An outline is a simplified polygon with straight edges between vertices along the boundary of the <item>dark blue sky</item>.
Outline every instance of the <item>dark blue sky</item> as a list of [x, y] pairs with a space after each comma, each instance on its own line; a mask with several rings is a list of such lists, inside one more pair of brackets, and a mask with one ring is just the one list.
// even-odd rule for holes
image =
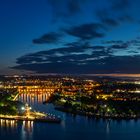
[[140, 15], [139, 17], [140, 9], [140, 0], [65, 0], [1, 0], [0, 3], [0, 55], [0, 70], [1, 74], [25, 73], [29, 73], [26, 71], [31, 71], [35, 73], [68, 73], [77, 74], [84, 73], [88, 74], [97, 73], [140, 73]]

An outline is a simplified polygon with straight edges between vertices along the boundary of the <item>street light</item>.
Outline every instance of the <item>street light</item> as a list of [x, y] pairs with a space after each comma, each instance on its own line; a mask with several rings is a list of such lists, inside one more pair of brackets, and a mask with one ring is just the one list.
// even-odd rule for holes
[[25, 110], [25, 107], [21, 107], [21, 110]]

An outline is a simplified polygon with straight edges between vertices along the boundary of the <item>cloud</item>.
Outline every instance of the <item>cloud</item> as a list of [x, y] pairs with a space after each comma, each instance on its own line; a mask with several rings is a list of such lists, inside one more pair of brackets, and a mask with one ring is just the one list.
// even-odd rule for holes
[[134, 23], [135, 21], [133, 17], [129, 15], [126, 14], [121, 16], [117, 19], [122, 23], [125, 22], [131, 23]]
[[95, 46], [93, 47], [89, 46], [85, 47], [84, 45], [86, 44], [83, 44], [83, 46], [76, 48], [78, 47], [69, 47], [53, 49], [46, 51], [42, 51], [35, 53], [28, 54], [23, 56], [19, 58], [17, 58], [17, 65], [12, 69], [24, 70], [28, 70], [39, 73], [48, 73], [52, 72], [57, 73], [82, 73], [87, 71], [85, 70], [89, 71], [90, 67], [89, 66], [93, 63], [95, 63], [95, 65], [101, 65], [103, 59], [111, 55], [109, 51], [104, 49], [104, 47], [100, 46]]
[[83, 47], [84, 49], [84, 47], [88, 48], [92, 46], [91, 45], [89, 41], [81, 41], [80, 39], [80, 41], [68, 43], [64, 44], [64, 46], [71, 47], [81, 47], [79, 48]]
[[128, 45], [124, 43], [125, 44], [117, 45], [112, 45], [111, 48], [116, 49], [124, 49], [128, 48]]
[[[102, 42], [105, 44], [100, 46], [95, 46], [91, 45], [89, 41], [78, 41], [70, 43], [67, 43], [63, 44], [65, 47], [47, 50], [45, 51], [41, 51], [34, 53], [28, 54], [21, 57], [17, 58], [16, 64], [18, 64], [16, 66], [12, 67], [12, 69], [23, 70], [27, 70], [32, 71], [38, 73], [58, 73], [63, 74], [61, 73], [78, 74], [83, 74], [104, 73], [138, 73], [140, 70], [140, 54], [138, 53], [138, 49], [134, 48], [130, 50], [130, 46], [136, 44], [134, 43], [139, 43], [139, 38], [138, 38], [127, 41], [117, 40], [113, 40]], [[122, 51], [126, 50], [127, 54], [122, 56], [118, 53], [116, 52], [124, 52]]]
[[118, 26], [119, 24], [119, 22], [113, 19], [109, 18], [102, 18], [102, 22], [107, 25], [110, 26]]
[[46, 34], [45, 34], [39, 38], [33, 39], [33, 43], [36, 44], [53, 44], [58, 43], [60, 38], [62, 35], [57, 33], [51, 32]]
[[107, 2], [106, 0], [107, 6], [102, 7], [104, 8], [99, 9], [94, 12], [99, 20], [104, 23], [111, 26], [118, 26], [123, 23], [125, 22], [126, 23], [132, 23], [137, 22], [136, 19], [135, 19], [132, 17], [130, 9], [131, 5], [131, 1], [129, 0], [108, 0]]
[[[36, 44], [50, 44], [59, 43], [59, 42], [62, 36], [60, 32], [64, 32], [67, 36], [68, 35], [75, 37], [75, 43], [79, 38], [81, 41], [85, 41], [104, 37], [110, 29], [114, 28], [124, 22], [130, 22], [134, 21], [132, 17], [126, 12], [123, 11], [123, 7], [125, 9], [130, 6], [130, 0], [103, 0], [107, 3], [97, 9], [95, 7], [94, 12], [99, 20], [100, 21], [95, 22], [83, 23], [80, 25], [74, 25], [75, 23], [72, 25], [74, 26], [67, 26], [71, 23], [69, 21], [63, 28], [59, 26], [63, 26], [65, 25], [58, 25], [58, 29], [60, 33], [55, 33], [53, 32], [45, 34], [39, 38], [33, 39], [33, 43]], [[53, 15], [55, 19], [60, 18], [64, 18], [62, 19], [61, 20], [61, 24], [65, 22], [65, 19], [71, 21], [75, 20], [74, 15], [79, 13], [78, 17], [82, 15], [81, 9], [82, 10], [85, 5], [83, 4], [98, 4], [99, 1], [95, 0], [94, 1], [90, 0], [61, 0], [61, 2], [57, 0], [47, 0], [53, 12]], [[55, 22], [57, 24], [58, 22], [59, 21]]]
[[70, 14], [71, 15], [72, 15], [81, 11], [81, 5], [80, 0], [76, 0], [72, 1], [74, 0], [69, 0], [67, 6], [68, 6], [68, 10]]
[[23, 70], [29, 70], [38, 73], [57, 73], [61, 74], [65, 73], [70, 74], [84, 74], [103, 73], [139, 73], [140, 69], [140, 57], [139, 55], [133, 56], [111, 56], [105, 57], [101, 56], [95, 57], [91, 55], [84, 54], [82, 55], [68, 55], [64, 57], [56, 58], [53, 57], [52, 61], [48, 62], [47, 61], [42, 63], [26, 63], [15, 66], [14, 69]]
[[76, 37], [83, 40], [88, 40], [97, 38], [101, 38], [104, 37], [104, 33], [102, 32], [106, 29], [105, 28], [102, 24], [96, 23], [91, 23], [87, 24], [83, 24], [78, 26], [74, 26], [68, 29], [63, 29], [63, 31], [69, 35]]
[[134, 47], [139, 46], [140, 46], [140, 39], [137, 37], [134, 39], [126, 41], [120, 40], [111, 40], [101, 41], [101, 43], [105, 45], [106, 44], [107, 45], [111, 45], [110, 48], [112, 45], [112, 48], [127, 48], [129, 46], [136, 46]]
[[53, 15], [53, 20], [63, 19], [67, 19], [71, 16], [73, 16], [81, 11], [81, 7], [83, 3], [87, 1], [88, 0], [60, 0], [62, 1], [54, 0], [47, 0], [49, 4], [51, 7]]
[[105, 40], [107, 41], [102, 41], [102, 44], [123, 44], [125, 42], [121, 40]]
[[115, 10], [124, 10], [130, 6], [130, 0], [116, 0], [118, 1], [114, 0], [110, 0], [110, 1], [112, 4], [112, 9]]
[[[83, 6], [82, 2], [89, 2], [89, 0], [61, 0], [61, 2], [57, 0], [47, 0], [51, 6], [53, 13], [53, 18], [57, 20], [57, 19], [61, 19], [61, 25], [63, 28], [57, 25], [58, 29], [60, 29], [58, 33], [51, 32], [33, 40], [33, 44], [54, 44], [59, 43], [62, 38], [62, 33], [66, 35], [66, 42], [62, 43], [63, 48], [51, 49], [46, 51], [42, 51], [35, 53], [28, 54], [18, 58], [16, 62], [17, 65], [13, 67], [13, 69], [24, 70], [29, 70], [38, 73], [68, 73], [72, 74], [99, 73], [136, 73], [140, 71], [140, 66], [139, 64], [140, 60], [140, 56], [135, 49], [129, 49], [133, 45], [139, 45], [140, 43], [138, 39], [131, 40], [127, 41], [119, 40], [115, 40], [103, 41], [101, 46], [94, 46], [90, 44], [94, 39], [100, 39], [104, 37], [109, 30], [116, 27], [125, 22], [132, 22], [133, 19], [127, 9], [130, 5], [129, 0], [104, 0], [108, 2], [101, 8], [102, 6], [96, 9], [95, 7], [94, 12], [98, 18], [98, 19], [94, 17], [94, 22], [90, 20], [87, 24], [88, 17], [83, 23], [82, 19], [79, 26], [74, 17], [76, 14], [80, 14], [76, 17], [82, 16], [82, 12]], [[75, 22], [70, 26], [67, 24], [63, 25], [65, 19], [71, 19]], [[74, 37], [74, 42], [69, 42], [68, 40], [69, 36]], [[123, 54], [124, 49], [127, 55]]]
[[[59, 31], [59, 33], [53, 32], [52, 32], [45, 34], [38, 38], [32, 40], [33, 44], [51, 44], [62, 43], [61, 41], [63, 34], [67, 35], [67, 36], [71, 35], [70, 36], [76, 37], [75, 40], [74, 44], [75, 46], [79, 45], [78, 42], [79, 38], [81, 41], [82, 42], [86, 43], [86, 41], [98, 38], [103, 38], [105, 35], [106, 30], [108, 30], [108, 28], [104, 25], [100, 23], [87, 23], [85, 24], [84, 24], [76, 26], [69, 27], [65, 28], [61, 28]], [[114, 25], [118, 23], [114, 23], [116, 22], [110, 19], [107, 20], [103, 22], [105, 22], [109, 25], [116, 26]], [[69, 45], [73, 45], [72, 43], [68, 43]], [[88, 45], [87, 43], [86, 45]]]

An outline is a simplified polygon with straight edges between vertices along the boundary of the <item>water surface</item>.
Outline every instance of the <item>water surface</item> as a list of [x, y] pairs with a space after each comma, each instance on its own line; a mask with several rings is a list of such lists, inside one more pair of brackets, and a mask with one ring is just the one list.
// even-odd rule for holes
[[140, 120], [134, 121], [136, 120], [124, 121], [126, 120], [121, 121], [117, 121], [113, 120], [109, 122], [107, 120], [99, 119], [90, 119], [86, 117], [82, 116], [77, 116], [75, 117], [70, 114], [64, 113], [54, 110], [54, 108], [52, 104], [44, 105], [43, 106], [42, 101], [47, 99], [49, 97], [45, 95], [41, 95], [35, 96], [28, 95], [24, 97], [22, 96], [18, 99], [29, 103], [33, 108], [33, 109], [48, 113], [54, 114], [61, 117], [63, 121], [59, 124], [45, 123], [23, 122], [19, 122], [7, 120], [0, 120], [0, 140], [8, 140], [12, 139], [23, 140], [72, 140], [138, 140], [140, 137]]

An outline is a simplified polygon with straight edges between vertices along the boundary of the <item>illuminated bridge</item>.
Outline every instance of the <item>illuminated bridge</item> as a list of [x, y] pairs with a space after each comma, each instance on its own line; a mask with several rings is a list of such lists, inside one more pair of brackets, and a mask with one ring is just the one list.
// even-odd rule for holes
[[53, 87], [55, 86], [51, 87], [45, 86], [46, 87], [36, 86], [18, 86], [17, 89], [19, 93], [51, 93], [49, 94], [55, 93], [53, 92], [59, 89], [58, 87]]
[[73, 95], [74, 94], [78, 91], [82, 91], [83, 90], [87, 92], [88, 94], [88, 92], [92, 92], [93, 88], [97, 86], [98, 85], [70, 85], [66, 86], [60, 85], [56, 85], [52, 86], [51, 84], [51, 86], [45, 85], [17, 85], [15, 86], [11, 85], [6, 85], [8, 86], [3, 86], [4, 89], [16, 89], [20, 95], [21, 94], [25, 93], [28, 94], [53, 94], [53, 93], [61, 91], [61, 92], [65, 94], [69, 94]]

